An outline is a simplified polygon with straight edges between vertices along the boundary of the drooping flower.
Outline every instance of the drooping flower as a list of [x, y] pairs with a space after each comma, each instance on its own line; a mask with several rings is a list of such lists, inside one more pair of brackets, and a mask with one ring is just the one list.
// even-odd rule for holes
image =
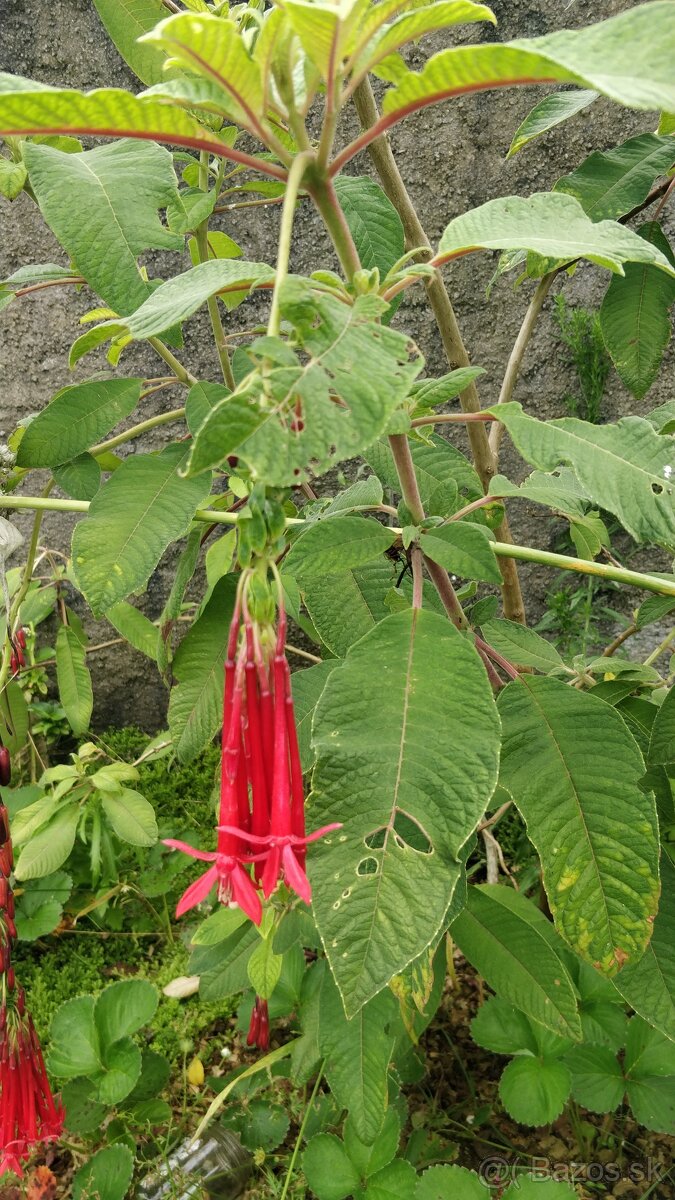
[[268, 1001], [256, 995], [250, 1021], [246, 1042], [249, 1047], [256, 1047], [261, 1050], [265, 1051], [269, 1050], [270, 1038], [269, 1018]]
[[60, 1137], [63, 1128], [64, 1114], [60, 1100], [53, 1098], [40, 1045], [31, 1017], [26, 1011], [24, 990], [17, 986], [11, 959], [16, 930], [14, 915], [14, 899], [9, 880], [13, 859], [7, 811], [4, 805], [0, 805], [0, 1176], [10, 1170], [21, 1177], [24, 1164], [35, 1150]]

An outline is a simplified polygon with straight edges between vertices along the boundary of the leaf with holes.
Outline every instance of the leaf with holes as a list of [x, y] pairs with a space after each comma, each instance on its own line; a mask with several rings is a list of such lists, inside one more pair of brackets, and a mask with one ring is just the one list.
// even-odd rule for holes
[[183, 445], [173, 443], [159, 454], [134, 455], [125, 460], [92, 500], [87, 516], [76, 525], [73, 537], [73, 563], [78, 582], [95, 615], [100, 615], [146, 583], [169, 544], [185, 534], [205, 491], [204, 481], [182, 478], [179, 472], [185, 463], [187, 451]]
[[[291, 276], [281, 290], [281, 316], [294, 328], [291, 343], [268, 337], [258, 339], [248, 350], [257, 367], [244, 378], [237, 391], [216, 404], [196, 433], [188, 465], [190, 474], [222, 461], [231, 453], [236, 453], [256, 475], [272, 486], [296, 485], [304, 478], [322, 473], [337, 462], [360, 452], [385, 430], [389, 417], [406, 396], [422, 365], [420, 354], [407, 337], [378, 323], [387, 306], [376, 295], [359, 296], [351, 306], [316, 288], [309, 280]], [[222, 429], [231, 411], [244, 403], [256, 415], [257, 429], [223, 452]], [[368, 373], [355, 372], [354, 363], [369, 362]]]
[[639, 787], [645, 768], [641, 753], [618, 712], [611, 705], [553, 679], [531, 677], [509, 684], [500, 697], [499, 707], [504, 726], [500, 781], [513, 797], [527, 825], [528, 833], [541, 857], [544, 883], [557, 928], [582, 957], [610, 974], [641, 957], [650, 939], [659, 896], [657, 815], [653, 798]]
[[624, 274], [623, 263], [640, 262], [652, 264], [671, 276], [675, 276], [675, 271], [668, 260], [657, 247], [649, 245], [633, 231], [615, 221], [591, 221], [576, 198], [561, 193], [534, 193], [528, 198], [512, 196], [493, 200], [454, 219], [446, 228], [441, 238], [435, 262], [443, 263], [479, 249], [508, 250], [525, 250], [546, 258], [564, 261], [585, 258], [614, 272]]
[[[485, 809], [494, 788], [500, 730], [487, 677], [473, 647], [443, 618], [431, 612], [408, 610], [388, 617], [352, 648], [345, 661], [331, 672], [314, 717], [313, 741], [318, 757], [313, 779], [313, 810], [317, 824], [341, 821], [345, 827], [322, 841], [311, 861], [315, 918], [348, 1015], [353, 1015], [397, 973], [429, 945], [440, 928], [460, 873], [459, 854]], [[371, 693], [373, 679], [378, 679], [379, 708], [374, 712]], [[471, 738], [466, 721], [481, 724], [481, 739]], [[433, 750], [428, 747], [428, 729], [434, 728]], [[395, 946], [387, 932], [397, 928]]]
[[654, 134], [642, 134], [607, 152], [594, 151], [574, 172], [559, 179], [554, 187], [554, 192], [561, 192], [574, 196], [592, 221], [614, 220], [627, 214], [645, 201], [653, 184], [658, 177], [668, 172], [675, 160], [675, 143], [672, 137], [660, 137]]
[[593, 103], [598, 97], [598, 92], [581, 89], [571, 89], [556, 92], [546, 97], [533, 108], [514, 134], [507, 156], [511, 157], [531, 141], [566, 121]]
[[673, 449], [670, 438], [659, 435], [648, 420], [635, 416], [625, 417], [616, 423], [599, 426], [573, 418], [565, 418], [544, 422], [526, 414], [519, 403], [512, 402], [500, 406], [495, 412], [507, 428], [517, 448], [525, 460], [543, 471], [554, 471], [564, 462], [572, 467], [582, 487], [593, 502], [616, 516], [636, 541], [675, 545], [675, 508], [673, 503], [674, 489], [669, 480], [672, 467]]
[[[657, 269], [646, 264], [627, 264], [624, 278], [617, 276], [611, 280], [600, 310], [600, 324], [605, 344], [620, 378], [638, 400], [643, 398], [655, 380], [671, 336], [670, 309], [675, 301], [675, 281]], [[675, 259], [669, 243], [658, 222], [649, 222], [638, 230], [639, 235], [656, 246], [675, 264]]]
[[675, 85], [671, 64], [675, 55], [675, 34], [669, 0], [640, 5], [607, 20], [576, 31], [565, 30], [540, 37], [497, 44], [470, 45], [443, 50], [432, 57], [418, 74], [408, 70], [385, 95], [383, 102], [384, 124], [390, 125], [418, 109], [456, 95], [508, 85], [565, 82], [597, 91], [628, 107], [647, 110], [663, 108], [667, 111], [675, 111]]
[[176, 192], [176, 180], [170, 153], [162, 147], [129, 139], [76, 154], [67, 154], [47, 146], [24, 143], [24, 154], [32, 186], [44, 218], [79, 270], [96, 293], [117, 313], [125, 314], [134, 310], [152, 293], [152, 285], [141, 276], [137, 261], [138, 255], [151, 248], [178, 250], [183, 249], [183, 237], [168, 231], [159, 219], [158, 209], [166, 207]]

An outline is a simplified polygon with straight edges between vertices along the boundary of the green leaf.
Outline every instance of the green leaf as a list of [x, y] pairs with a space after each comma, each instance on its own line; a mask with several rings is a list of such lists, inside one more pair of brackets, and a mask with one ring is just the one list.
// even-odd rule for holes
[[383, 489], [379, 480], [374, 474], [358, 480], [343, 491], [337, 494], [322, 512], [322, 517], [344, 512], [366, 505], [376, 506], [382, 504], [383, 498]]
[[103, 1050], [104, 1072], [95, 1078], [97, 1086], [96, 1097], [98, 1101], [107, 1105], [116, 1105], [130, 1093], [139, 1079], [141, 1071], [141, 1052], [130, 1037], [125, 1037]]
[[158, 636], [158, 629], [145, 615], [132, 605], [124, 601], [120, 601], [106, 611], [106, 618], [117, 632], [133, 647], [155, 662], [157, 658]]
[[397, 1004], [392, 994], [385, 990], [365, 1004], [350, 1020], [346, 1018], [341, 999], [330, 974], [326, 974], [322, 984], [320, 1002], [319, 1049], [326, 1061], [325, 1072], [332, 1092], [339, 1105], [348, 1109], [355, 1132], [363, 1142], [372, 1143], [377, 1139], [383, 1124], [388, 1104], [388, 1069], [392, 1057], [395, 1037], [392, 1027], [397, 1017]]
[[[358, 75], [369, 71], [386, 57], [411, 41], [416, 41], [425, 34], [460, 24], [485, 21], [496, 24], [496, 19], [492, 11], [484, 5], [472, 3], [468, 0], [440, 0], [440, 2], [414, 7], [413, 12], [404, 12], [370, 39], [354, 63], [354, 73]], [[401, 9], [405, 5], [396, 5]]]
[[69, 89], [53, 88], [40, 83], [0, 72], [0, 137], [58, 132], [105, 137], [132, 137], [210, 151], [217, 155], [228, 149], [228, 143], [187, 113], [157, 100], [141, 98], [121, 89], [103, 88], [85, 94]]
[[302, 1169], [310, 1188], [320, 1200], [343, 1200], [354, 1193], [359, 1184], [359, 1177], [348, 1156], [342, 1141], [333, 1134], [321, 1133], [314, 1136], [308, 1143], [302, 1158]]
[[94, 1086], [88, 1079], [80, 1078], [66, 1084], [61, 1090], [61, 1096], [65, 1109], [65, 1122], [67, 1130], [73, 1133], [82, 1134], [92, 1133], [99, 1128], [107, 1114], [106, 1106], [97, 1103], [94, 1099]]
[[402, 1159], [396, 1159], [369, 1179], [363, 1196], [365, 1200], [409, 1200], [417, 1178], [415, 1170], [412, 1164]]
[[563, 467], [551, 474], [546, 474], [540, 471], [534, 471], [519, 485], [511, 483], [505, 476], [499, 475], [494, 476], [490, 485], [490, 494], [496, 497], [519, 497], [560, 511], [569, 517], [584, 515], [588, 500], [587, 494], [572, 470], [568, 467]]
[[154, 845], [158, 838], [158, 828], [153, 806], [139, 793], [131, 789], [123, 788], [118, 792], [108, 792], [102, 796], [101, 804], [107, 818], [114, 831], [121, 840], [131, 845], [148, 847]]
[[575, 89], [560, 91], [547, 96], [534, 107], [519, 127], [514, 136], [506, 158], [511, 157], [531, 141], [555, 127], [589, 106], [599, 97], [597, 91]]
[[457, 397], [478, 378], [485, 374], [485, 369], [480, 367], [466, 367], [456, 369], [438, 378], [426, 378], [413, 385], [411, 393], [416, 402], [416, 413], [422, 410], [431, 410], [441, 404], [447, 403]]
[[527, 250], [545, 258], [565, 261], [583, 258], [623, 275], [623, 264], [627, 262], [644, 262], [657, 266], [668, 275], [675, 276], [675, 270], [658, 248], [649, 245], [633, 231], [614, 221], [591, 221], [576, 198], [560, 193], [534, 193], [528, 198], [512, 196], [493, 200], [454, 219], [446, 228], [440, 241], [435, 263], [443, 263], [477, 249], [508, 250]]
[[581, 1026], [574, 987], [560, 955], [563, 948], [546, 918], [532, 903], [519, 893], [498, 885], [483, 885], [469, 887], [467, 906], [451, 925], [452, 935], [464, 955], [476, 968], [498, 995], [556, 1034], [578, 1040], [581, 1036]]
[[544, 1180], [530, 1177], [519, 1176], [517, 1180], [512, 1184], [504, 1194], [502, 1200], [577, 1200], [577, 1193], [569, 1184], [548, 1179]]
[[56, 667], [59, 696], [73, 733], [78, 736], [84, 733], [88, 728], [93, 708], [93, 692], [90, 674], [86, 662], [86, 651], [76, 632], [70, 626], [60, 625], [56, 640]]
[[273, 953], [273, 940], [271, 936], [260, 941], [248, 960], [247, 968], [249, 980], [257, 995], [264, 999], [270, 998], [280, 978], [284, 956]]
[[53, 473], [55, 482], [67, 495], [74, 499], [88, 501], [92, 499], [100, 487], [101, 479], [101, 466], [89, 453], [83, 453], [70, 462], [54, 468]]
[[489, 531], [484, 527], [468, 521], [458, 521], [436, 527], [422, 534], [419, 540], [423, 552], [434, 561], [453, 573], [463, 578], [481, 580], [497, 584], [501, 583], [502, 579], [498, 564], [491, 546], [491, 537]]
[[28, 178], [28, 173], [24, 164], [19, 162], [15, 163], [4, 157], [0, 157], [0, 194], [10, 200], [16, 199], [21, 193]]
[[401, 1120], [395, 1108], [389, 1107], [386, 1111], [383, 1124], [374, 1142], [367, 1143], [362, 1141], [357, 1134], [353, 1118], [347, 1118], [343, 1131], [345, 1146], [350, 1159], [361, 1178], [368, 1178], [376, 1174], [389, 1164], [396, 1154], [401, 1134]]
[[336, 516], [329, 520], [319, 521], [309, 527], [293, 544], [284, 564], [284, 570], [303, 584], [305, 580], [311, 580], [347, 570], [354, 570], [379, 557], [393, 544], [396, 535], [377, 521], [354, 516]]
[[658, 827], [654, 800], [639, 787], [645, 769], [640, 751], [619, 714], [611, 705], [551, 678], [522, 678], [505, 688], [498, 703], [504, 726], [500, 782], [511, 794], [527, 824], [528, 834], [541, 857], [544, 883], [557, 928], [581, 956], [611, 975], [627, 961], [640, 958], [648, 942], [658, 904]]
[[638, 1122], [653, 1130], [673, 1135], [675, 1131], [675, 1044], [638, 1017], [634, 1017], [629, 1023], [624, 1062], [627, 1099]]
[[339, 658], [344, 657], [352, 644], [374, 628], [377, 623], [391, 614], [384, 600], [388, 591], [394, 585], [396, 578], [395, 564], [384, 560], [371, 563], [358, 570], [334, 574], [327, 578], [310, 580], [303, 587], [304, 602], [319, 636], [328, 649]]
[[505, 85], [562, 82], [593, 89], [628, 107], [649, 110], [658, 109], [675, 110], [675, 85], [671, 74], [675, 45], [669, 0], [650, 4], [639, 5], [608, 20], [576, 31], [564, 30], [533, 39], [521, 39], [509, 43], [465, 46], [444, 50], [433, 56], [419, 73], [406, 72], [396, 86], [384, 93], [383, 112], [389, 125], [422, 107], [456, 95]]
[[187, 452], [183, 445], [173, 443], [159, 454], [134, 455], [125, 460], [93, 499], [87, 516], [76, 525], [72, 542], [73, 562], [78, 582], [95, 615], [99, 615], [145, 584], [170, 543], [185, 534], [199, 502], [204, 499], [204, 481], [183, 479], [180, 474]]
[[141, 1074], [137, 1083], [127, 1099], [130, 1104], [151, 1099], [163, 1090], [168, 1084], [171, 1074], [171, 1067], [169, 1062], [165, 1057], [150, 1050], [144, 1050], [142, 1057]]
[[[191, 473], [222, 462], [234, 452], [260, 477], [273, 486], [299, 485], [303, 478], [323, 473], [334, 464], [359, 453], [386, 430], [388, 419], [405, 398], [423, 363], [416, 347], [404, 335], [382, 326], [380, 318], [386, 310], [384, 301], [373, 294], [358, 296], [351, 306], [299, 277], [289, 277], [281, 289], [281, 318], [293, 328], [290, 342], [268, 337], [259, 338], [247, 351], [256, 365], [231, 396], [225, 396], [206, 418], [195, 437], [188, 468]], [[255, 432], [223, 442], [231, 411], [239, 432], [242, 410], [258, 423]], [[369, 372], [355, 372], [353, 363], [368, 361]], [[214, 262], [202, 267], [231, 265]]]
[[[348, 1014], [353, 1014], [434, 939], [440, 928], [460, 873], [459, 854], [485, 809], [494, 788], [499, 729], [491, 692], [482, 666], [472, 646], [443, 618], [431, 612], [411, 610], [389, 616], [351, 649], [346, 660], [331, 673], [315, 714], [312, 734], [318, 757], [313, 779], [313, 809], [317, 825], [341, 820], [345, 828], [319, 842], [311, 864], [316, 922]], [[428, 743], [428, 729], [434, 728], [433, 757], [422, 766], [417, 748]], [[470, 737], [467, 724], [468, 713], [481, 724], [481, 740]], [[372, 679], [378, 679], [378, 710], [372, 708]], [[386, 931], [398, 929], [394, 946]]]
[[[429, 445], [411, 441], [410, 449], [415, 467], [423, 505], [428, 512], [436, 497], [443, 496], [447, 503], [444, 512], [441, 507], [434, 507], [435, 515], [447, 516], [456, 510], [457, 491], [468, 501], [483, 495], [482, 487], [475, 471], [464, 455], [449, 442], [439, 435], [433, 435]], [[389, 446], [385, 443], [374, 444], [366, 451], [365, 458], [381, 480], [395, 491], [400, 493], [400, 484]]]
[[570, 534], [578, 557], [588, 561], [595, 560], [603, 547], [609, 547], [610, 541], [606, 526], [596, 510], [584, 515], [585, 516], [572, 518], [570, 522]]
[[560, 1116], [569, 1097], [571, 1081], [570, 1072], [564, 1064], [555, 1059], [520, 1057], [508, 1064], [501, 1077], [499, 1088], [500, 1098], [510, 1116], [523, 1125], [537, 1127], [550, 1123]]
[[311, 744], [311, 731], [313, 715], [328, 678], [335, 665], [333, 661], [329, 660], [306, 669], [292, 672], [291, 680], [299, 747], [303, 771], [308, 771], [314, 763], [314, 755]]
[[39, 878], [53, 873], [63, 865], [72, 851], [80, 815], [79, 806], [75, 803], [67, 803], [51, 820], [32, 836], [22, 850], [15, 867], [16, 879], [25, 880]]
[[[166, 78], [165, 57], [153, 46], [148, 47], [137, 39], [151, 30], [167, 12], [162, 0], [94, 0], [95, 7], [108, 35], [125, 62], [144, 84], [149, 85], [160, 82]], [[169, 78], [173, 72], [168, 71]]]
[[247, 1107], [242, 1120], [237, 1122], [237, 1129], [244, 1145], [253, 1152], [262, 1149], [268, 1153], [282, 1144], [288, 1133], [290, 1121], [284, 1109], [279, 1105], [274, 1105], [262, 1100], [253, 1100]]
[[582, 487], [593, 502], [616, 516], [636, 541], [662, 543], [669, 546], [675, 543], [675, 511], [673, 507], [673, 485], [668, 481], [673, 451], [668, 438], [659, 436], [648, 420], [634, 416], [625, 417], [615, 424], [598, 426], [571, 417], [544, 422], [525, 414], [518, 403], [499, 405], [498, 417], [506, 426], [518, 450], [526, 460], [543, 471], [554, 471], [562, 462], [572, 465]]
[[465, 1200], [489, 1200], [490, 1193], [487, 1187], [477, 1175], [465, 1167], [441, 1165], [429, 1168], [418, 1179], [414, 1193], [414, 1200]]
[[95, 1002], [93, 996], [82, 996], [66, 1002], [58, 1008], [52, 1020], [50, 1032], [50, 1046], [48, 1060], [49, 1071], [57, 1077], [67, 1079], [85, 1075], [93, 1075], [100, 1071], [102, 1065], [98, 1031], [94, 1019]]
[[579, 201], [587, 215], [594, 221], [617, 218], [626, 215], [645, 201], [655, 180], [667, 172], [675, 161], [675, 144], [671, 137], [660, 137], [654, 134], [642, 134], [630, 139], [617, 148], [606, 152], [595, 151], [574, 171], [558, 180], [553, 190], [571, 195]]
[[40, 881], [39, 885], [22, 889], [20, 894], [16, 899], [16, 923], [18, 936], [21, 941], [33, 941], [50, 933], [59, 925], [63, 910], [63, 905], [70, 895], [73, 885], [71, 877], [64, 872], [57, 872]]
[[254, 949], [259, 944], [259, 934], [253, 923], [245, 923], [224, 941], [215, 946], [198, 947], [193, 953], [190, 962], [190, 972], [201, 976], [200, 995], [204, 1001], [221, 1000], [243, 990], [249, 986], [247, 967], [248, 961]]
[[675, 939], [673, 935], [675, 928], [675, 870], [668, 855], [663, 852], [661, 859], [662, 893], [652, 937], [641, 959], [624, 967], [614, 979], [615, 987], [638, 1014], [668, 1038], [675, 1042]]
[[11, 679], [5, 685], [4, 689], [0, 695], [0, 738], [4, 746], [9, 750], [11, 755], [19, 753], [27, 743], [29, 724], [28, 706], [22, 689], [17, 680]]
[[101, 380], [93, 379], [84, 383], [65, 388], [58, 392], [44, 410], [33, 419], [25, 430], [17, 451], [17, 464], [22, 467], [51, 467], [68, 462], [87, 450], [133, 411], [139, 400], [141, 389], [141, 379], [117, 379]]
[[203, 612], [180, 644], [173, 662], [173, 672], [177, 681], [171, 693], [168, 718], [170, 731], [178, 757], [183, 761], [191, 761], [211, 740], [222, 722], [222, 697], [229, 624], [234, 607], [236, 580], [234, 576], [226, 576], [217, 583]]
[[503, 619], [492, 619], [481, 624], [483, 636], [491, 646], [517, 666], [534, 668], [543, 673], [548, 673], [553, 670], [564, 668], [564, 662], [554, 644], [532, 630], [515, 622]]
[[648, 758], [649, 766], [660, 765], [667, 766], [675, 762], [675, 692], [669, 690], [663, 702], [656, 712], [651, 730]]
[[46, 146], [24, 143], [24, 155], [33, 188], [45, 220], [78, 269], [96, 293], [117, 313], [124, 314], [134, 310], [152, 293], [152, 285], [142, 278], [137, 262], [138, 255], [151, 248], [179, 250], [183, 248], [183, 236], [172, 233], [160, 222], [157, 210], [166, 206], [175, 192], [176, 184], [171, 154], [162, 147], [128, 139], [77, 154], [66, 154]]
[[88, 1200], [93, 1196], [98, 1200], [122, 1200], [127, 1194], [133, 1174], [134, 1158], [129, 1148], [125, 1145], [117, 1143], [96, 1152], [76, 1173], [73, 1179], [73, 1200]]
[[625, 1090], [625, 1083], [622, 1071], [615, 1054], [608, 1047], [597, 1045], [584, 1045], [573, 1048], [566, 1056], [565, 1061], [572, 1075], [572, 1095], [576, 1101], [592, 1112], [601, 1113], [613, 1112], [622, 1102]]
[[213, 913], [202, 922], [191, 936], [191, 945], [216, 945], [226, 939], [245, 922], [246, 916], [241, 909], [219, 906]]
[[335, 180], [335, 188], [358, 252], [362, 268], [367, 271], [377, 267], [383, 279], [405, 252], [405, 235], [401, 220], [396, 210], [378, 183], [366, 176], [350, 176], [342, 175]]
[[[645, 264], [628, 264], [623, 278], [617, 276], [611, 280], [600, 310], [600, 323], [605, 344], [620, 378], [638, 400], [643, 398], [655, 380], [671, 335], [670, 308], [675, 300], [675, 282], [661, 271]], [[670, 245], [657, 222], [649, 222], [638, 230], [639, 235], [660, 249], [664, 256], [675, 263]]]
[[483, 1048], [499, 1054], [513, 1055], [525, 1052], [536, 1056], [538, 1047], [530, 1022], [523, 1012], [509, 1004], [498, 996], [492, 996], [482, 1004], [476, 1016], [471, 1022], [471, 1035], [476, 1044]]
[[157, 1009], [158, 995], [156, 988], [150, 983], [144, 980], [124, 980], [112, 984], [105, 988], [96, 1001], [94, 1016], [97, 1029], [103, 1046], [108, 1046], [149, 1024]]

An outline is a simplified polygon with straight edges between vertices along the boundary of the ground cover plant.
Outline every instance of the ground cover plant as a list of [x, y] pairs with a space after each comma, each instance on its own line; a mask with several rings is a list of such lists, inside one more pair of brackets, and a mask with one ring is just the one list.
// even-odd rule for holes
[[[0, 285], [0, 307], [38, 302], [45, 288], [78, 289], [83, 325], [70, 350], [71, 368], [98, 352], [91, 377], [66, 386], [10, 434], [1, 463], [0, 868], [0, 1171], [19, 1176], [30, 1166], [29, 1193], [121, 1200], [186, 1137], [229, 1127], [254, 1154], [253, 1195], [344, 1200], [485, 1200], [564, 1200], [597, 1193], [598, 1178], [533, 1169], [533, 1155], [498, 1130], [507, 1165], [494, 1173], [484, 1152], [461, 1161], [450, 1123], [420, 1100], [433, 1073], [435, 1021], [476, 977], [481, 995], [464, 1022], [500, 1092], [478, 1110], [477, 1142], [499, 1103], [518, 1128], [567, 1123], [584, 1162], [602, 1151], [604, 1194], [667, 1195], [666, 1167], [642, 1185], [627, 1168], [625, 1128], [675, 1134], [674, 711], [670, 630], [643, 662], [627, 656], [631, 639], [675, 610], [672, 402], [653, 409], [648, 399], [669, 339], [675, 260], [664, 229], [675, 163], [675, 28], [668, 0], [639, 5], [589, 27], [514, 42], [452, 43], [453, 27], [495, 22], [488, 6], [461, 0], [226, 5], [198, 0], [94, 0], [109, 34], [144, 86], [139, 95], [106, 87], [87, 94], [0, 74], [0, 191], [8, 204], [26, 191], [63, 249], [62, 263], [24, 263]], [[602, 97], [645, 114], [645, 132], [589, 157], [549, 192], [494, 198], [453, 218], [432, 247], [414, 209], [385, 135], [409, 114], [464, 94], [537, 84], [555, 85], [514, 134], [512, 154]], [[146, 744], [119, 745], [90, 731], [93, 701], [86, 609], [154, 664], [169, 688], [168, 730]], [[459, 256], [498, 251], [496, 287], [516, 283], [531, 297], [495, 403], [484, 406], [442, 274]], [[550, 292], [560, 295], [583, 259], [608, 282], [599, 315], [558, 306], [559, 332], [578, 368], [582, 395], [559, 420], [540, 421], [517, 401], [520, 368]], [[69, 993], [50, 1014], [46, 1063], [17, 969], [39, 975], [36, 951], [80, 929], [98, 939], [131, 939], [131, 971], [113, 967], [105, 987]], [[529, 626], [517, 563], [537, 564], [546, 576], [587, 580], [581, 635], [572, 601], [554, 601], [570, 629], [556, 644]], [[252, 262], [228, 234], [223, 209], [252, 199], [280, 222], [276, 263]], [[311, 206], [331, 238], [336, 258], [303, 277], [288, 269], [297, 205]], [[424, 291], [448, 361], [448, 373], [432, 378], [406, 328], [406, 299]], [[513, 542], [507, 513], [526, 501], [563, 523], [570, 543], [560, 552]], [[195, 377], [182, 329], [206, 306], [222, 379]], [[600, 623], [622, 608], [596, 599], [594, 581], [640, 597], [617, 634], [597, 652]], [[77, 514], [68, 560], [41, 543], [41, 518], [48, 509]], [[145, 615], [139, 597], [167, 551], [174, 580], [157, 622]], [[606, 424], [601, 401], [610, 368], [635, 397], [636, 414]], [[164, 375], [129, 376], [124, 354], [135, 341], [156, 351]], [[442, 29], [452, 44], [412, 71], [404, 48]], [[499, 473], [504, 436], [522, 456], [521, 483]], [[143, 415], [170, 385], [184, 389], [183, 404]], [[172, 978], [137, 963], [143, 937]], [[251, 328], [247, 300], [266, 297], [266, 324]], [[11, 518], [19, 510], [35, 513], [26, 547]], [[204, 1062], [213, 1031], [226, 1036], [220, 1063]], [[188, 1030], [178, 1000], [206, 1006]], [[173, 440], [154, 451], [146, 437], [166, 424]], [[343, 117], [354, 108], [361, 131], [348, 142]], [[624, 565], [637, 547], [650, 571]]]

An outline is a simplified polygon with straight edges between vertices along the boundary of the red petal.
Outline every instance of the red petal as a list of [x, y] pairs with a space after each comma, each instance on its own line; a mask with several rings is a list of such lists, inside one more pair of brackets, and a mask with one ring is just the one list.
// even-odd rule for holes
[[198, 860], [209, 862], [214, 862], [217, 856], [215, 852], [207, 852], [199, 850], [184, 842], [174, 839], [164, 839], [162, 843], [170, 848], [179, 850]]
[[262, 918], [262, 907], [260, 899], [250, 877], [244, 869], [238, 865], [231, 871], [231, 882], [234, 899], [240, 907], [256, 925], [260, 925]]
[[263, 894], [267, 899], [275, 889], [279, 881], [279, 877], [281, 862], [281, 852], [278, 846], [275, 846], [270, 849], [262, 878], [262, 888]]
[[311, 905], [311, 886], [307, 876], [298, 861], [292, 848], [287, 845], [283, 847], [282, 858], [286, 881], [290, 888], [307, 904]]
[[318, 840], [328, 833], [343, 828], [343, 823], [332, 823], [317, 830], [303, 839], [306, 845]]
[[180, 917], [186, 912], [204, 900], [218, 881], [218, 870], [213, 866], [188, 887], [179, 901], [176, 910], [176, 918]]

